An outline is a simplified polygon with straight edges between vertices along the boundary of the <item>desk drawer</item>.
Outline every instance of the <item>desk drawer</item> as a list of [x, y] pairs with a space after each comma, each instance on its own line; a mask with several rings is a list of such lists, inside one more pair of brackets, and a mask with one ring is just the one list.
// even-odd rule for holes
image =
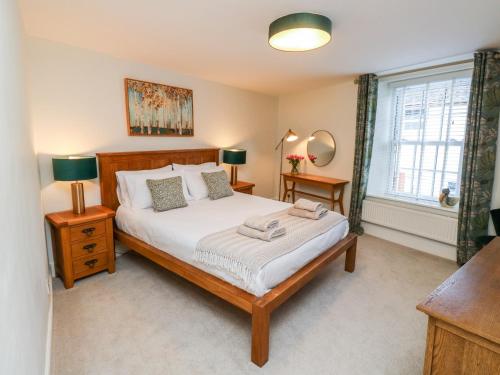
[[71, 242], [75, 242], [97, 237], [105, 233], [106, 231], [106, 225], [105, 221], [99, 221], [90, 223], [71, 227], [70, 232]]
[[103, 270], [108, 267], [108, 252], [103, 252], [105, 253], [96, 254], [92, 256], [83, 257], [73, 261], [73, 269], [74, 277], [78, 278], [98, 272]]
[[247, 188], [236, 190], [241, 193], [248, 194], [252, 195], [252, 192], [253, 188], [251, 187]]
[[78, 258], [82, 256], [86, 256], [96, 254], [107, 251], [106, 240], [106, 236], [100, 236], [100, 237], [88, 239], [88, 240], [72, 243], [71, 248], [72, 258], [74, 259]]

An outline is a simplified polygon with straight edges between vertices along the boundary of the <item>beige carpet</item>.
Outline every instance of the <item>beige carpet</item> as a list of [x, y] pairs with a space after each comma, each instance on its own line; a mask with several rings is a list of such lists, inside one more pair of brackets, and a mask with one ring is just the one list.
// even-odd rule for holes
[[343, 272], [343, 258], [338, 260], [272, 315], [270, 360], [261, 370], [250, 362], [250, 318], [246, 314], [131, 252], [117, 259], [117, 273], [111, 275], [104, 273], [76, 282], [74, 289], [65, 290], [59, 280], [55, 281], [54, 300], [54, 321], [52, 371], [55, 375], [81, 374], [316, 374], [421, 374], [426, 332], [426, 317], [415, 309], [417, 303], [457, 269], [454, 263], [368, 236], [359, 239], [357, 268], [354, 274]]

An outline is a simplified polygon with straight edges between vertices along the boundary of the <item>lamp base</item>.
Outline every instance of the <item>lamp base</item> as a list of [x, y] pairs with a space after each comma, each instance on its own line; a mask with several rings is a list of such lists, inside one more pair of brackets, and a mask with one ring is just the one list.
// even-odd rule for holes
[[238, 179], [237, 178], [237, 166], [235, 165], [231, 165], [231, 176], [230, 183], [231, 185], [235, 185], [236, 184]]
[[77, 182], [71, 184], [72, 197], [73, 209], [73, 213], [76, 215], [80, 215], [84, 213], [85, 212], [85, 208], [84, 193], [83, 183]]

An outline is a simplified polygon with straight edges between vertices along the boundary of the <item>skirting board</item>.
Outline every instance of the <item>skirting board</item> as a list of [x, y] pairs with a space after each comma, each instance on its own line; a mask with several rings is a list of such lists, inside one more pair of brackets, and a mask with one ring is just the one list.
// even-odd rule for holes
[[453, 246], [407, 233], [385, 227], [370, 223], [364, 222], [362, 223], [365, 233], [379, 238], [405, 246], [420, 251], [451, 260], [456, 261], [456, 248]]
[[52, 343], [53, 321], [53, 296], [52, 283], [52, 279], [50, 276], [48, 281], [49, 285], [49, 306], [47, 326], [46, 341], [45, 365], [44, 374], [46, 375], [50, 375], [51, 371], [51, 355]]

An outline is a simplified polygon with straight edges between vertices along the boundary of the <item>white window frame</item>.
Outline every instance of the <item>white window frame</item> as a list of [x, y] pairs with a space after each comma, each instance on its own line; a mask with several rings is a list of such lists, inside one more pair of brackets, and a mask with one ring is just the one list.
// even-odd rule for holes
[[[396, 169], [395, 158], [397, 158], [397, 154], [393, 148], [396, 143], [395, 137], [400, 135], [395, 133], [394, 124], [394, 101], [396, 93], [396, 89], [400, 87], [419, 84], [428, 84], [433, 81], [438, 81], [472, 76], [472, 61], [467, 63], [455, 64], [450, 66], [431, 68], [420, 71], [401, 74], [396, 74], [389, 77], [381, 77], [380, 81], [386, 85], [386, 90], [390, 90], [387, 101], [383, 104], [391, 106], [389, 118], [392, 124], [386, 124], [383, 126], [390, 126], [390, 145], [387, 151], [391, 154], [387, 159], [388, 174], [385, 179], [383, 192], [372, 193], [368, 192], [368, 196], [372, 196], [378, 199], [386, 199], [396, 203], [399, 201], [405, 204], [415, 204], [419, 206], [427, 206], [433, 209], [441, 209], [437, 201], [437, 197], [425, 197], [429, 199], [421, 197], [416, 197], [413, 194], [395, 193], [389, 189], [394, 180]], [[448, 140], [449, 132], [445, 141], [439, 141], [425, 142], [422, 137], [415, 141], [407, 141], [403, 144], [409, 144], [421, 147], [425, 145], [445, 145], [445, 158], [446, 158], [447, 148], [451, 146], [456, 146], [460, 147], [460, 157], [459, 166], [456, 179], [460, 182], [463, 156], [463, 141], [458, 141]], [[435, 164], [435, 168], [428, 171], [433, 172], [433, 176], [441, 170], [436, 169], [438, 156], [436, 151], [434, 166]], [[421, 175], [422, 171], [429, 170], [421, 168], [415, 169], [417, 160], [414, 157], [413, 171], [417, 171]], [[457, 207], [450, 209], [443, 209], [449, 211], [456, 211]], [[449, 121], [447, 125], [449, 130], [451, 122]], [[441, 171], [444, 180], [445, 174]], [[421, 118], [425, 114], [421, 113]], [[446, 160], [442, 165], [446, 165]], [[435, 183], [433, 178], [433, 188]], [[423, 162], [421, 159], [419, 165]], [[420, 154], [422, 159], [423, 153]], [[400, 141], [397, 145], [401, 145]]]

